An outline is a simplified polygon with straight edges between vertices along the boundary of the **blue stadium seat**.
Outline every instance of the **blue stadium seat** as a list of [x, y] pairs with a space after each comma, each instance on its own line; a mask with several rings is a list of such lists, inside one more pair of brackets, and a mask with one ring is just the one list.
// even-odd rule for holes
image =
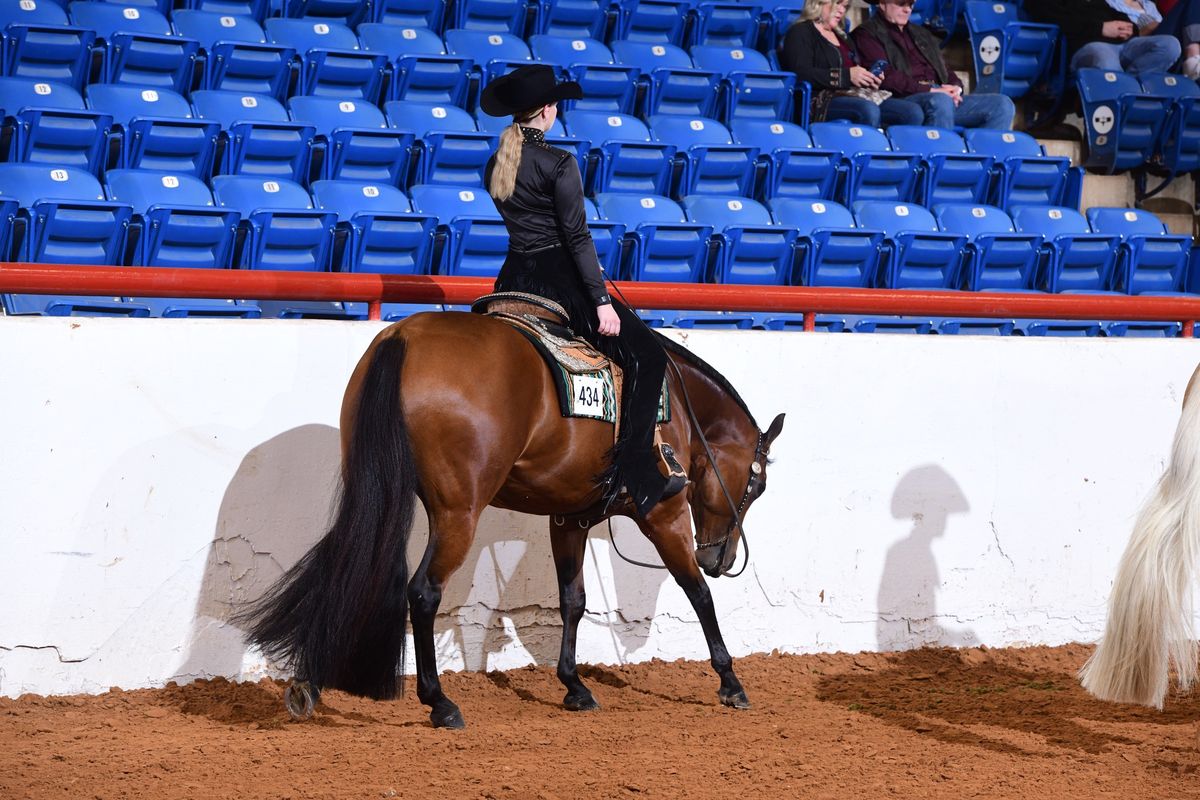
[[1024, 96], [1032, 87], [1047, 80], [1055, 65], [1052, 56], [1059, 37], [1058, 26], [1027, 22], [1016, 4], [991, 0], [971, 0], [965, 4], [965, 18], [975, 61], [976, 91], [1003, 94], [1016, 98]]
[[934, 320], [925, 317], [891, 316], [869, 316], [847, 315], [842, 318], [847, 330], [858, 333], [901, 334], [929, 334], [933, 332]]
[[219, 175], [212, 179], [213, 195], [218, 207], [234, 209], [240, 213], [246, 234], [241, 251], [235, 254], [235, 266], [239, 268], [312, 272], [326, 271], [330, 268], [333, 233], [337, 218], [337, 214], [314, 210], [310, 196], [298, 183], [284, 179], [268, 179], [238, 175]]
[[688, 21], [694, 8], [691, 0], [625, 0], [619, 3], [620, 13], [620, 35], [613, 38], [656, 44], [684, 45]]
[[[136, 266], [221, 269], [230, 267], [240, 214], [235, 211], [215, 208], [210, 188], [201, 180], [191, 174], [143, 170], [114, 169], [107, 172], [105, 177], [106, 191], [110, 199], [130, 204], [134, 210], [132, 230], [137, 238], [130, 262]], [[190, 298], [134, 298], [134, 302], [150, 307], [153, 317], [211, 316], [253, 318], [262, 315], [255, 301]]]
[[626, 225], [622, 222], [602, 219], [594, 201], [585, 197], [584, 204], [589, 228], [601, 267], [609, 275], [617, 275], [619, 271], [622, 247]]
[[[30, 164], [0, 163], [0, 210], [6, 220], [14, 220], [11, 228], [6, 224], [3, 238], [6, 261], [12, 253], [12, 260], [64, 264], [117, 265], [124, 263], [126, 232], [132, 210], [127, 204], [108, 201], [98, 180], [87, 170]], [[19, 295], [3, 295], [6, 313], [63, 315], [86, 314], [106, 314], [126, 316], [149, 316], [149, 309], [126, 298]]]
[[1009, 319], [985, 318], [951, 318], [934, 320], [936, 332], [943, 335], [988, 335], [1007, 336], [1012, 335], [1015, 329], [1015, 320]]
[[94, 31], [104, 42], [101, 70], [102, 82], [131, 84], [145, 87], [164, 88], [183, 93], [190, 91], [200, 43], [176, 35], [165, 17], [155, 9], [101, 2], [76, 2], [69, 3], [68, 8], [73, 24]]
[[1152, 212], [1136, 209], [1094, 207], [1087, 210], [1087, 218], [1093, 232], [1121, 236], [1121, 252], [1114, 289], [1129, 294], [1174, 294], [1183, 291], [1193, 244], [1191, 236], [1170, 234], [1164, 224]]
[[692, 44], [730, 48], [754, 48], [758, 46], [762, 12], [762, 6], [737, 2], [713, 2], [706, 0], [696, 5], [694, 22], [690, 38]]
[[1086, 167], [1112, 173], [1140, 166], [1152, 158], [1172, 105], [1172, 98], [1146, 93], [1135, 77], [1129, 74], [1084, 67], [1076, 72], [1076, 79], [1082, 103], [1083, 117], [1088, 142]]
[[868, 200], [911, 202], [916, 200], [919, 157], [915, 154], [893, 151], [887, 138], [880, 130], [839, 122], [813, 123], [810, 129], [814, 144], [821, 149], [842, 154], [839, 196], [848, 202]]
[[1026, 336], [1066, 337], [1079, 338], [1101, 336], [1102, 328], [1100, 321], [1088, 320], [1025, 319], [1016, 321], [1015, 333]]
[[403, 28], [413, 28], [426, 27], [436, 33], [442, 32], [444, 28], [446, 4], [444, 0], [376, 0], [373, 4], [373, 21]]
[[381, 308], [381, 320], [389, 322], [398, 321], [418, 313], [431, 312], [438, 312], [446, 310], [444, 306], [439, 304], [388, 303], [382, 303]]
[[523, 0], [456, 0], [450, 7], [450, 21], [446, 24], [446, 28], [465, 28], [501, 32], [507, 32], [522, 35], [525, 28], [527, 16], [527, 8]]
[[1167, 97], [1172, 100], [1170, 114], [1164, 124], [1160, 137], [1157, 158], [1172, 176], [1200, 170], [1200, 84], [1181, 76], [1165, 73], [1140, 74], [1139, 79], [1144, 89], [1151, 95]]
[[1016, 131], [1001, 131], [986, 129], [968, 129], [964, 133], [968, 151], [993, 156], [995, 160], [993, 170], [994, 175], [990, 203], [1006, 209], [1027, 205], [1077, 206], [1079, 190], [1082, 182], [1082, 170], [1071, 167], [1068, 157], [1048, 157], [1041, 145], [1030, 135]]
[[1120, 237], [1115, 235], [1094, 233], [1082, 215], [1073, 209], [1045, 205], [1019, 207], [1012, 213], [1016, 231], [1037, 233], [1046, 237], [1043, 249], [1043, 264], [1040, 270], [1039, 287], [1049, 292], [1112, 292], [1118, 260]]
[[84, 28], [49, 25], [11, 25], [4, 31], [3, 40], [4, 75], [27, 78], [41, 82], [58, 82], [79, 90], [88, 82], [91, 63], [91, 53], [96, 37], [95, 32]]
[[358, 39], [350, 29], [336, 20], [317, 18], [290, 19], [270, 18], [264, 24], [265, 35], [271, 43], [295, 48], [301, 55], [303, 64], [300, 80], [299, 93], [343, 99], [360, 99], [376, 103], [379, 99], [387, 58], [382, 54], [359, 49]]
[[368, 13], [374, 13], [369, 4], [356, 0], [283, 0], [282, 15], [288, 17], [311, 18], [337, 18], [349, 27], [353, 27], [364, 20]]
[[884, 236], [882, 231], [858, 228], [849, 210], [839, 204], [829, 201], [814, 201], [783, 197], [769, 200], [767, 204], [776, 223], [796, 228], [801, 232], [797, 240], [797, 271], [791, 283], [800, 285], [868, 288], [874, 284]]
[[411, 191], [413, 208], [418, 212], [439, 218], [433, 263], [438, 274], [480, 277], [496, 277], [508, 251], [508, 233], [491, 197], [479, 186], [417, 185]]
[[745, 197], [691, 195], [683, 198], [683, 205], [689, 221], [713, 226], [713, 257], [706, 277], [712, 282], [726, 284], [785, 285], [791, 280], [798, 230], [777, 224], [767, 209], [756, 201]]
[[68, 85], [23, 78], [0, 77], [0, 117], [4, 118], [9, 145], [3, 156], [5, 160], [85, 169], [96, 174], [105, 166], [105, 139], [113, 122], [109, 115], [86, 110], [83, 100], [75, 90]]
[[267, 43], [263, 29], [253, 18], [189, 9], [177, 9], [172, 16], [172, 26], [179, 35], [198, 41], [205, 52], [204, 71], [200, 88], [266, 94], [282, 100], [287, 97], [290, 85], [297, 76], [293, 61], [296, 54], [294, 48]]
[[205, 178], [211, 174], [215, 150], [221, 126], [218, 122], [193, 119], [191, 106], [182, 96], [168, 89], [155, 89], [116, 84], [92, 84], [87, 87], [87, 103], [92, 110], [106, 114], [117, 123], [110, 138], [119, 155], [116, 167], [182, 172]]
[[522, 38], [509, 33], [456, 29], [446, 31], [445, 37], [447, 52], [473, 59], [481, 89], [494, 79], [532, 62], [532, 56], [528, 46]]
[[1178, 323], [1150, 322], [1145, 321], [1117, 321], [1103, 323], [1104, 335], [1110, 337], [1143, 338], [1177, 338], [1181, 335], [1182, 325]]
[[736, 118], [750, 117], [790, 121], [793, 113], [793, 93], [797, 76], [788, 72], [772, 71], [765, 55], [750, 49], [695, 45], [690, 50], [693, 62], [698, 68], [725, 74], [719, 101], [719, 118], [727, 123]]
[[617, 63], [639, 68], [643, 92], [640, 113], [643, 117], [659, 114], [677, 114], [714, 118], [722, 74], [715, 72], [696, 69], [689, 55], [675, 45], [624, 40], [612, 42], [613, 57]]
[[574, 110], [563, 122], [570, 135], [590, 141], [592, 146], [590, 178], [585, 184], [589, 194], [600, 192], [635, 192], [645, 194], [665, 194], [669, 189], [672, 161], [676, 150], [675, 146], [653, 142], [646, 126], [633, 116]]
[[203, 11], [225, 15], [244, 16], [250, 17], [261, 24], [267, 15], [268, 0], [187, 0], [188, 7]]
[[498, 137], [494, 134], [479, 132], [473, 118], [462, 109], [454, 106], [404, 101], [389, 101], [385, 106], [385, 113], [392, 128], [414, 132], [418, 140], [414, 183], [462, 186], [482, 186], [483, 174], [487, 162], [495, 148]]
[[886, 235], [877, 282], [879, 286], [892, 289], [953, 289], [959, 287], [968, 238], [964, 234], [942, 232], [930, 211], [910, 203], [866, 202], [855, 203], [854, 213], [858, 227], [882, 231]]
[[921, 166], [920, 187], [918, 194], [921, 203], [928, 207], [943, 203], [981, 203], [987, 201], [994, 156], [980, 153], [969, 153], [962, 137], [953, 131], [922, 126], [894, 125], [888, 128], [887, 135], [893, 149], [918, 154]]
[[591, 39], [603, 41], [611, 18], [615, 18], [616, 14], [607, 0], [539, 0], [537, 7], [536, 33], [574, 38]]
[[359, 26], [359, 36], [364, 50], [384, 54], [393, 62], [388, 99], [402, 99], [465, 106], [469, 94], [473, 63], [471, 54], [455, 54], [437, 34], [426, 28], [402, 27], [381, 23], [365, 23]]
[[68, 26], [69, 22], [66, 12], [60, 4], [51, 0], [43, 2], [12, 2], [0, 4], [0, 31], [11, 25], [28, 26]]
[[376, 106], [360, 101], [296, 95], [288, 101], [289, 114], [294, 121], [314, 128], [325, 140], [317, 149], [323, 156], [320, 171], [321, 178], [381, 183], [397, 186], [407, 186], [411, 153], [415, 138], [413, 133], [390, 128], [382, 112]]
[[337, 213], [340, 227], [349, 232], [342, 265], [342, 272], [366, 272], [392, 274], [428, 274], [437, 219], [430, 215], [413, 213], [409, 199], [398, 189], [389, 185], [337, 180], [313, 182], [312, 193], [317, 208]]
[[224, 174], [239, 174], [302, 181], [307, 179], [315, 128], [291, 121], [282, 105], [271, 96], [209, 90], [198, 90], [192, 93], [192, 102], [196, 117], [219, 122], [223, 130], [220, 142], [221, 153], [217, 170]]
[[631, 114], [634, 110], [637, 84], [640, 72], [638, 67], [616, 64], [610, 50], [599, 41], [544, 35], [534, 35], [529, 38], [530, 50], [535, 60], [565, 68], [565, 77], [580, 83], [584, 98], [564, 102], [564, 108]]
[[781, 197], [816, 199], [832, 199], [835, 195], [841, 154], [814, 148], [808, 132], [794, 123], [753, 119], [735, 119], [731, 126], [734, 141], [758, 148], [761, 177], [757, 182], [756, 196], [762, 199]]
[[1037, 271], [1043, 238], [1039, 233], [1018, 233], [1007, 213], [995, 206], [963, 204], [945, 204], [934, 209], [939, 226], [943, 231], [965, 234], [969, 240], [962, 288], [974, 291], [1031, 291], [1036, 289]]
[[597, 194], [596, 201], [601, 215], [606, 219], [624, 222], [627, 226], [625, 256], [619, 275], [620, 279], [641, 281], [698, 283], [703, 280], [712, 229], [712, 225], [689, 222], [682, 208], [668, 197], [612, 192]]
[[804, 6], [803, 0], [794, 0], [776, 4], [768, 4], [764, 6], [764, 15], [767, 20], [767, 27], [760, 49], [768, 53], [768, 57], [776, 53], [781, 49], [784, 36], [789, 28], [801, 20]]
[[679, 173], [670, 193], [676, 197], [694, 194], [730, 195], [736, 197], [748, 197], [752, 192], [758, 149], [752, 146], [734, 143], [729, 131], [716, 120], [673, 115], [656, 115], [648, 119], [651, 137], [654, 141], [676, 145], [677, 149], [675, 157]]

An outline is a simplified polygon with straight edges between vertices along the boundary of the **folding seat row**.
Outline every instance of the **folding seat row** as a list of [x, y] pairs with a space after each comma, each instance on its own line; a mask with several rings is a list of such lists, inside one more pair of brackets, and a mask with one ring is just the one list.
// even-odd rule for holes
[[1086, 167], [1113, 173], [1152, 163], [1170, 176], [1200, 170], [1200, 84], [1181, 76], [1164, 73], [1149, 73], [1138, 76], [1090, 68], [1077, 70], [1076, 79], [1081, 98], [1088, 143]]
[[978, 129], [966, 131], [965, 138], [952, 131], [918, 126], [892, 126], [887, 133], [841, 122], [816, 123], [810, 127], [813, 143], [818, 149], [841, 154], [837, 185], [833, 196], [845, 203], [866, 200], [917, 202], [930, 207], [947, 202], [990, 202], [1005, 208], [1020, 204], [1077, 205], [1082, 181], [1081, 170], [1072, 169], [1067, 158], [1048, 157], [1034, 138], [1019, 132], [1001, 132]]

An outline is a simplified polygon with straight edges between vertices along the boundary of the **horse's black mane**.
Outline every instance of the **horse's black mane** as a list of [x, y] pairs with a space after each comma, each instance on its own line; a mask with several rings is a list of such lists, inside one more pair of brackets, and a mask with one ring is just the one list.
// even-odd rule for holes
[[757, 429], [761, 430], [749, 408], [733, 386], [721, 373], [694, 353], [671, 339], [655, 331], [660, 342], [668, 353], [679, 357], [702, 373], [731, 397], [744, 412]]

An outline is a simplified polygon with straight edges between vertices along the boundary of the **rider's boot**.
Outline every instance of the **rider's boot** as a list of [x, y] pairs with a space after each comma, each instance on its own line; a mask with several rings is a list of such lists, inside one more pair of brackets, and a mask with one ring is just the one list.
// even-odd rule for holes
[[676, 495], [685, 488], [688, 482], [687, 474], [675, 455], [673, 447], [662, 439], [660, 427], [656, 426], [655, 431], [653, 449], [659, 471], [666, 481], [660, 500]]

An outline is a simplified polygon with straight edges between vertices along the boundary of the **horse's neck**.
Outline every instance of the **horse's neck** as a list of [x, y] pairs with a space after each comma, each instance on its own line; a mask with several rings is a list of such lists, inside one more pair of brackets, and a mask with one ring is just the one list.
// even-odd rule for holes
[[[680, 398], [684, 402], [690, 401], [693, 412], [705, 438], [714, 441], [721, 441], [732, 438], [740, 439], [757, 435], [757, 426], [737, 401], [726, 390], [698, 368], [676, 356], [673, 360], [678, 365], [686, 390], [685, 396]], [[687, 424], [692, 427], [690, 417]]]

